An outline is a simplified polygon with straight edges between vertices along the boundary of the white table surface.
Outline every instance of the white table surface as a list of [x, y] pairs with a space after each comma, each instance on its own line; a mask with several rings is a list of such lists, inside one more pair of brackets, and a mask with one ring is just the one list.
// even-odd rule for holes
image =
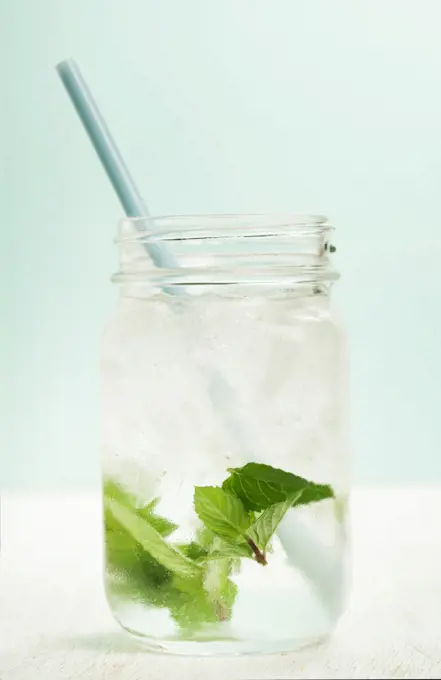
[[108, 611], [101, 584], [100, 502], [98, 495], [84, 493], [56, 494], [2, 494], [2, 540], [0, 566], [0, 680], [154, 680], [161, 678], [185, 680], [213, 679], [218, 680], [287, 678], [439, 678], [441, 674], [441, 487], [393, 490], [356, 490], [352, 500], [354, 569], [352, 601], [333, 638], [327, 645], [313, 651], [278, 656], [206, 659], [152, 655], [139, 648], [120, 631]]

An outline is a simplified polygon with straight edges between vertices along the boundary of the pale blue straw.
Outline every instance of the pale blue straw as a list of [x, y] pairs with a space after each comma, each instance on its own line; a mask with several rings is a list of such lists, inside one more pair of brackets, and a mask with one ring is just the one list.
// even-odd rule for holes
[[[150, 217], [148, 209], [111, 134], [103, 117], [76, 62], [72, 59], [68, 59], [59, 63], [56, 67], [58, 73], [109, 179], [112, 184], [125, 212], [128, 217]], [[175, 268], [177, 264], [169, 250], [159, 244], [151, 243], [143, 243], [154, 264], [161, 268]], [[138, 224], [135, 219], [135, 227], [143, 231], [143, 221]]]

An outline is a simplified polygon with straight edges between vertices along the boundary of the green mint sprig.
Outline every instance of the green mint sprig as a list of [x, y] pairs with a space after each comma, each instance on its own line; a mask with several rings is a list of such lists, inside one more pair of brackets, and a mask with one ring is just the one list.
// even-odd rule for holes
[[194, 509], [202, 523], [193, 540], [187, 543], [173, 543], [173, 534], [178, 526], [155, 512], [159, 499], [155, 499], [140, 507], [136, 498], [113, 480], [106, 481], [104, 488], [104, 514], [109, 585], [117, 587], [119, 594], [150, 605], [167, 609], [177, 624], [188, 632], [207, 624], [230, 619], [238, 588], [230, 577], [240, 566], [240, 560], [246, 557], [265, 567], [268, 563], [267, 554], [270, 550], [271, 541], [282, 519], [291, 508], [334, 497], [332, 486], [316, 484], [296, 475], [263, 464], [249, 463], [243, 467], [228, 470], [229, 475], [221, 487], [207, 486], [194, 488]]
[[[223, 556], [231, 558], [235, 556], [253, 558], [262, 565], [266, 565], [266, 549], [282, 518], [293, 504], [301, 496], [302, 491], [295, 492], [282, 502], [274, 504], [268, 507], [258, 516], [253, 513], [247, 512], [245, 506], [239, 498], [221, 488], [220, 487], [195, 487], [194, 499], [195, 511], [206, 527], [223, 540]], [[219, 552], [213, 551], [211, 558], [219, 556]]]
[[240, 499], [246, 510], [253, 511], [265, 510], [272, 505], [287, 500], [290, 496], [302, 492], [293, 500], [293, 505], [306, 504], [335, 496], [331, 485], [320, 485], [309, 481], [304, 478], [264, 464], [254, 463], [249, 463], [241, 468], [235, 468], [229, 469], [230, 475], [223, 483], [222, 488]]

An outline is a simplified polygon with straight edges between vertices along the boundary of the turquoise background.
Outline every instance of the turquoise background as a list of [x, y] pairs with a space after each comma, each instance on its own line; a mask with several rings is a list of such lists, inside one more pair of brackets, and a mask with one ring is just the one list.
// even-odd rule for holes
[[0, 0], [0, 65], [2, 89], [0, 140], [0, 198], [2, 210], [1, 284], [2, 409], [0, 483], [5, 488], [89, 485], [98, 480], [98, 363], [100, 332], [115, 303], [116, 292], [107, 281], [117, 262], [112, 242], [121, 210], [73, 112], [53, 68], [57, 61], [73, 55], [80, 63], [154, 213], [258, 211], [325, 212], [338, 226], [338, 263], [344, 275], [335, 292], [347, 321], [352, 349], [353, 438], [356, 480], [363, 483], [401, 483], [441, 480], [440, 252], [441, 120], [441, 2], [392, 0], [125, 0]]

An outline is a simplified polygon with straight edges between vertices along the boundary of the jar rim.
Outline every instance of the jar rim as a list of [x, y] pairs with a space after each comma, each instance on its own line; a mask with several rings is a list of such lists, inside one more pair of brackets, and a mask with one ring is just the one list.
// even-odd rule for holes
[[[318, 214], [298, 213], [208, 213], [206, 214], [172, 214], [166, 215], [122, 218], [119, 223], [119, 234], [115, 242], [120, 242], [128, 238], [133, 239], [135, 232], [136, 238], [162, 236], [168, 233], [172, 239], [172, 233], [179, 240], [189, 238], [196, 232], [200, 235], [206, 230], [208, 237], [220, 236], [225, 237], [289, 234], [295, 235], [318, 233], [325, 231], [332, 231], [333, 229], [326, 216]], [[127, 229], [131, 224], [133, 229]]]
[[164, 290], [174, 286], [198, 286], [252, 283], [266, 284], [270, 282], [296, 285], [303, 282], [336, 280], [338, 274], [330, 266], [330, 255], [335, 249], [329, 244], [329, 238], [334, 229], [325, 216], [304, 214], [256, 213], [224, 214], [213, 213], [196, 215], [166, 215], [158, 217], [129, 217], [120, 221], [118, 235], [115, 240], [120, 256], [120, 271], [111, 278], [116, 282], [148, 282]]

